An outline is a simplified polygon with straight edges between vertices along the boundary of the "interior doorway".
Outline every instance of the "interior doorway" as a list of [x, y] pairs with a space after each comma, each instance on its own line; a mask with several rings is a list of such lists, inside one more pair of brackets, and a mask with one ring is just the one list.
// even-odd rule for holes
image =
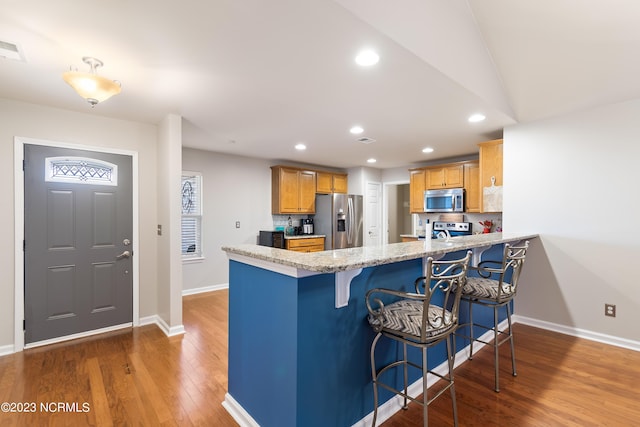
[[384, 209], [385, 243], [396, 243], [401, 242], [401, 235], [406, 234], [413, 234], [413, 226], [412, 215], [410, 212], [410, 186], [408, 182], [393, 182], [384, 184]]

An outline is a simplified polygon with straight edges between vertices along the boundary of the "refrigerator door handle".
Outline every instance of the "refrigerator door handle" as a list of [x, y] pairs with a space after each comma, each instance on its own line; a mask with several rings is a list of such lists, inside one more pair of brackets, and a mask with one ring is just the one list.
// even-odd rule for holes
[[348, 219], [346, 228], [347, 234], [347, 241], [348, 245], [351, 245], [353, 239], [352, 232], [355, 219], [354, 216], [354, 211], [353, 200], [350, 196], [348, 199], [347, 209]]

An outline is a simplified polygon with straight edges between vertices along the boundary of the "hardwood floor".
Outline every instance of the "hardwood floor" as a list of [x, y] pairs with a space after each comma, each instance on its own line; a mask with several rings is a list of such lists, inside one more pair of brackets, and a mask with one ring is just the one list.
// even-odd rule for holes
[[[36, 425], [41, 426], [237, 426], [221, 405], [227, 386], [227, 290], [184, 297], [183, 320], [187, 332], [184, 336], [168, 338], [154, 325], [29, 350], [0, 358], [0, 402], [12, 402], [30, 410], [31, 401], [36, 404], [35, 412], [0, 412], [0, 426]], [[501, 348], [501, 393], [493, 392], [492, 351], [485, 347], [472, 360], [456, 369], [456, 390], [460, 426], [632, 426], [640, 423], [640, 353], [521, 325], [515, 325], [518, 377], [511, 377], [509, 353], [506, 347]], [[429, 406], [431, 426], [452, 426], [450, 396], [446, 394]], [[383, 424], [387, 427], [421, 425], [421, 408], [412, 404], [408, 411], [402, 411]], [[58, 408], [57, 401], [68, 406]]]
[[[0, 358], [0, 402], [36, 403], [36, 411], [27, 413], [0, 413], [0, 426], [134, 426], [237, 426], [235, 422], [221, 405], [227, 388], [227, 290], [184, 297], [183, 320], [187, 333], [182, 336], [167, 338], [157, 327], [152, 325], [29, 350]], [[77, 412], [43, 412], [39, 405], [48, 402], [79, 403]], [[84, 402], [89, 404], [89, 412], [82, 412]]]

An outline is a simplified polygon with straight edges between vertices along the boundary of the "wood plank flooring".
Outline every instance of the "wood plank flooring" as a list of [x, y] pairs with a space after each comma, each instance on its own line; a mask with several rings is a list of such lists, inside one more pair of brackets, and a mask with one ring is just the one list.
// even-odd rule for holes
[[[0, 426], [237, 426], [221, 405], [227, 388], [227, 290], [184, 297], [183, 320], [187, 332], [184, 336], [168, 338], [155, 326], [146, 326], [29, 350], [0, 358], [0, 402], [13, 402], [30, 410], [31, 401], [36, 404], [35, 412], [0, 412]], [[493, 392], [492, 351], [484, 348], [469, 362], [456, 369], [456, 388], [460, 426], [640, 426], [640, 353], [521, 325], [515, 325], [518, 377], [511, 377], [509, 351], [504, 345], [501, 351], [501, 393]], [[429, 406], [431, 426], [452, 426], [450, 396], [446, 394]], [[422, 425], [420, 407], [412, 404], [408, 411], [402, 411], [383, 424], [387, 427]]]

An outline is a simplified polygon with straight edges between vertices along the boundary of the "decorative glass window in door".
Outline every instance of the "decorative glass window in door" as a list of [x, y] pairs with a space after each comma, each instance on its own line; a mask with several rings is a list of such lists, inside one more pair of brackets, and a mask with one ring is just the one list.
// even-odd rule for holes
[[184, 171], [182, 175], [181, 195], [182, 199], [182, 226], [181, 230], [182, 236], [182, 253], [183, 259], [195, 258], [199, 258], [203, 256], [201, 240], [202, 226], [202, 177], [200, 173]]
[[118, 182], [118, 174], [117, 165], [97, 159], [81, 157], [49, 157], [45, 159], [45, 181], [50, 182], [64, 182], [69, 183], [117, 186]]

